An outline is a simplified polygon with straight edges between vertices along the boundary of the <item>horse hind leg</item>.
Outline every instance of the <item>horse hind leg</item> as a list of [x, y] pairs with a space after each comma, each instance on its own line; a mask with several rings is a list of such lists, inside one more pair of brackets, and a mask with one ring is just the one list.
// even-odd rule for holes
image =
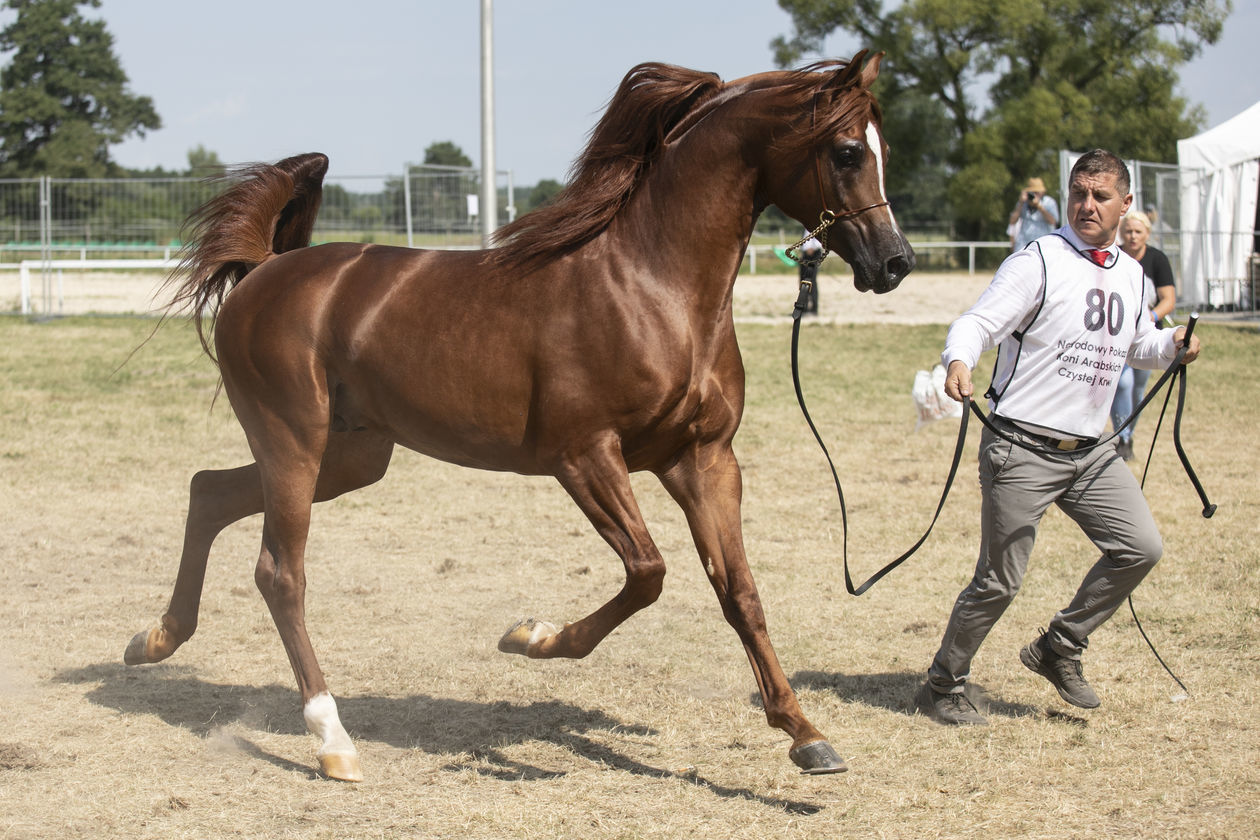
[[[336, 704], [326, 686], [304, 625], [304, 552], [313, 502], [329, 499], [371, 483], [385, 474], [394, 442], [368, 431], [320, 434], [317, 440], [299, 441], [282, 430], [272, 434], [257, 431], [273, 424], [254, 419], [250, 445], [269, 459], [268, 484], [263, 481], [264, 472], [257, 464], [234, 471], [207, 474], [195, 483], [204, 490], [191, 510], [213, 509], [213, 501], [234, 498], [232, 489], [244, 494], [231, 514], [264, 513], [263, 538], [254, 579], [273, 617], [292, 666], [303, 701], [303, 716], [308, 728], [320, 741], [317, 757], [325, 776], [349, 782], [363, 779], [357, 752], [338, 715]], [[193, 627], [210, 542], [230, 517], [225, 514], [219, 518], [197, 516], [189, 530], [195, 538], [187, 543], [171, 607], [161, 626], [138, 636], [128, 650], [128, 662], [158, 661], [149, 657], [149, 638], [163, 639], [167, 626]], [[324, 446], [316, 475], [301, 466]]]
[[194, 634], [197, 626], [200, 602], [211, 545], [219, 533], [232, 523], [263, 510], [262, 490], [257, 465], [252, 464], [234, 469], [201, 471], [194, 475], [190, 485], [190, 499], [182, 552], [174, 589], [167, 609], [158, 626], [137, 634], [126, 648], [123, 661], [129, 665], [156, 663], [168, 657]]
[[[198, 625], [199, 608], [210, 549], [218, 534], [237, 521], [263, 512], [262, 485], [257, 463], [233, 469], [200, 471], [191, 480], [189, 508], [179, 568], [170, 602], [158, 625], [136, 634], [126, 648], [123, 661], [128, 665], [152, 664], [166, 659], [194, 635]], [[392, 454], [393, 442], [371, 432], [332, 433], [321, 464], [315, 497], [316, 502], [325, 501], [376, 482], [384, 475]]]
[[737, 461], [729, 446], [714, 446], [708, 451], [700, 450], [686, 457], [659, 478], [684, 511], [702, 562], [727, 620], [739, 636], [748, 657], [769, 724], [786, 732], [793, 739], [788, 755], [807, 775], [843, 772], [848, 769], [841, 757], [805, 716], [772, 648], [760, 599], [743, 547], [740, 511], [742, 479]]
[[598, 531], [622, 559], [627, 574], [623, 588], [608, 602], [586, 617], [562, 627], [532, 619], [521, 620], [503, 636], [498, 645], [500, 651], [536, 658], [583, 658], [629, 616], [654, 602], [661, 592], [665, 569], [664, 561], [649, 535], [632, 492], [627, 468], [616, 445], [609, 442], [578, 458], [571, 459], [556, 476]]
[[303, 705], [303, 716], [309, 731], [321, 740], [316, 756], [326, 777], [347, 781], [363, 780], [357, 750], [341, 723], [305, 626], [305, 551], [321, 467], [326, 458], [330, 435], [328, 428], [310, 421], [319, 416], [328, 417], [326, 394], [272, 388], [274, 381], [251, 383], [255, 394], [267, 394], [266, 404], [248, 403], [243, 411], [239, 399], [232, 402], [260, 465], [264, 503], [263, 533], [254, 579], [276, 626], [294, 674]]
[[[331, 779], [360, 782], [363, 778], [357, 751], [342, 724], [314, 652], [305, 624], [305, 590], [304, 555], [313, 503], [378, 480], [386, 471], [394, 443], [371, 432], [312, 433], [307, 441], [293, 435], [289, 428], [274, 428], [265, 438], [257, 432], [250, 438], [257, 454], [266, 452], [270, 468], [263, 470], [265, 504], [262, 543], [255, 571], [255, 582], [272, 616], [288, 656], [303, 703], [303, 717], [309, 731], [320, 740], [317, 756], [322, 772]], [[323, 447], [319, 470], [313, 474], [305, 465], [308, 456]], [[273, 424], [255, 423], [256, 430]]]

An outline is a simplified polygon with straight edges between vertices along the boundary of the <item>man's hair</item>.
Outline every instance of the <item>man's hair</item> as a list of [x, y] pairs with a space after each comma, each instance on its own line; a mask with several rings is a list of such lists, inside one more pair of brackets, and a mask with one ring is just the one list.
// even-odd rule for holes
[[1115, 176], [1118, 189], [1122, 195], [1129, 195], [1131, 184], [1129, 171], [1125, 163], [1117, 155], [1102, 149], [1096, 149], [1082, 155], [1075, 163], [1070, 174], [1069, 183], [1076, 179], [1078, 174], [1091, 175], [1097, 175], [1110, 174]]

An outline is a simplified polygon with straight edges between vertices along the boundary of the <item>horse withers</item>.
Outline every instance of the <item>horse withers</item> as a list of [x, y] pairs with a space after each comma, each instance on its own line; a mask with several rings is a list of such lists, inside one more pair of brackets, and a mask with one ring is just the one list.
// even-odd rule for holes
[[193, 216], [172, 303], [189, 307], [256, 461], [243, 467], [198, 472], [192, 479], [184, 545], [173, 594], [159, 625], [134, 637], [125, 654], [127, 664], [160, 662], [194, 634], [210, 545], [224, 527], [256, 512], [265, 514], [255, 578], [291, 661], [323, 773], [338, 780], [362, 779], [359, 756], [338, 715], [305, 628], [303, 563], [312, 505], [370, 484], [384, 476], [395, 444], [469, 467], [554, 476], [624, 563], [625, 583], [613, 598], [586, 617], [564, 625], [522, 621], [503, 637], [499, 649], [535, 658], [584, 657], [621, 622], [659, 597], [666, 566], [642, 519], [629, 480], [630, 471], [652, 471], [683, 510], [722, 611], [746, 649], [769, 723], [791, 736], [790, 756], [807, 774], [844, 771], [844, 761], [804, 715], [771, 645], [741, 536], [741, 473], [731, 445], [744, 408], [744, 373], [732, 318], [732, 289], [757, 217], [773, 203], [807, 227], [828, 224], [827, 246], [853, 266], [855, 288], [888, 293], [913, 269], [914, 257], [886, 202], [880, 109], [870, 91], [880, 61], [860, 53], [852, 59], [734, 80], [662, 64], [641, 64], [624, 77], [557, 200], [503, 228], [492, 250], [450, 253], [344, 242], [308, 248], [328, 159], [316, 153], [247, 168]]

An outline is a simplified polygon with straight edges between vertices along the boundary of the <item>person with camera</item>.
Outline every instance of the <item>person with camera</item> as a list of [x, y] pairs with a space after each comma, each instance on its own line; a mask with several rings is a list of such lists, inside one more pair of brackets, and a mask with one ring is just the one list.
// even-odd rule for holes
[[1008, 221], [1013, 231], [1013, 250], [1020, 250], [1036, 239], [1055, 230], [1059, 224], [1059, 211], [1056, 201], [1046, 193], [1045, 185], [1041, 178], [1030, 177]]
[[[1143, 266], [1117, 246], [1117, 231], [1132, 202], [1128, 169], [1116, 155], [1099, 148], [1079, 158], [1070, 174], [1066, 224], [1007, 256], [976, 303], [949, 327], [941, 360], [947, 369], [945, 392], [958, 402], [974, 394], [971, 371], [985, 351], [999, 348], [987, 395], [993, 428], [983, 430], [978, 456], [981, 496], [979, 555], [971, 581], [956, 598], [941, 643], [915, 701], [917, 708], [940, 724], [984, 725], [987, 721], [964, 691], [976, 652], [1020, 589], [1042, 516], [1053, 503], [1077, 524], [1100, 552], [1070, 601], [1018, 655], [1024, 666], [1050, 683], [1064, 701], [1083, 709], [1097, 708], [1101, 700], [1083, 676], [1081, 661], [1092, 633], [1107, 621], [1161, 558], [1162, 539], [1138, 481], [1111, 445], [1098, 445], [1124, 364], [1150, 369], [1165, 368], [1175, 360], [1187, 328], [1157, 330], [1143, 303]], [[1193, 362], [1201, 350], [1198, 335], [1191, 335], [1183, 363]]]

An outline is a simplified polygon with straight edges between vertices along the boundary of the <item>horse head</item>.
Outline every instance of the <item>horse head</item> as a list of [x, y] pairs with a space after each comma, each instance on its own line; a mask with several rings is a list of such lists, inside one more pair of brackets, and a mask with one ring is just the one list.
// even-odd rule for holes
[[883, 293], [893, 290], [914, 267], [915, 257], [888, 204], [883, 176], [890, 152], [881, 132], [882, 114], [870, 88], [877, 75], [882, 52], [866, 60], [865, 49], [848, 62], [828, 62], [788, 74], [788, 83], [772, 88], [789, 117], [766, 149], [760, 189], [764, 202], [774, 204], [809, 230], [818, 231], [817, 239], [853, 267], [855, 289]]

